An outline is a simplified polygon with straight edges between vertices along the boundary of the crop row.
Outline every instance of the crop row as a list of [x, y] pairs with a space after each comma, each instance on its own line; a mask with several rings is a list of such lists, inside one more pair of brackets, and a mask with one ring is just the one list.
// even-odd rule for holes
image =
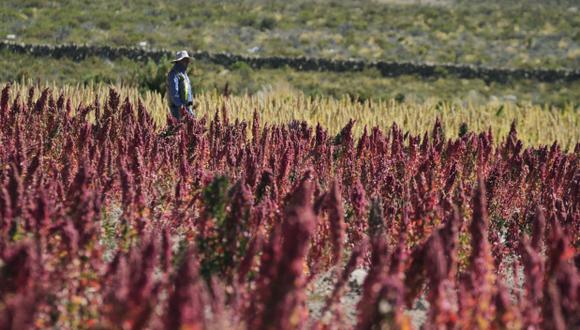
[[[375, 127], [354, 138], [352, 120], [335, 136], [322, 127], [296, 121], [273, 125], [261, 121], [257, 112], [250, 122], [233, 120], [227, 114], [236, 110], [222, 105], [211, 120], [190, 119], [159, 128], [143, 104], [123, 101], [113, 89], [106, 100], [73, 107], [67, 95], [55, 95], [47, 88], [38, 95], [32, 86], [28, 94], [13, 97], [9, 85], [4, 86], [0, 102], [0, 328], [123, 329], [338, 329], [413, 328], [406, 311], [422, 296], [430, 303], [424, 328], [486, 329], [491, 328], [534, 328], [561, 329], [578, 327], [580, 285], [578, 245], [580, 241], [580, 143], [569, 153], [558, 145], [534, 147], [523, 145], [514, 126], [501, 142], [489, 131], [478, 133], [466, 131], [456, 138], [446, 138], [440, 121], [422, 136], [405, 132], [395, 124], [385, 131]], [[340, 300], [353, 270], [367, 270], [354, 319], [348, 319]], [[329, 272], [335, 274], [320, 318], [308, 312], [309, 290], [319, 276]]]
[[[388, 130], [394, 122], [404, 131], [417, 135], [432, 129], [438, 119], [441, 124], [445, 138], [454, 138], [467, 130], [477, 132], [490, 130], [497, 141], [509, 134], [511, 124], [515, 122], [518, 128], [518, 137], [526, 145], [550, 145], [556, 141], [564, 150], [571, 151], [580, 139], [580, 118], [576, 104], [572, 103], [560, 108], [495, 100], [482, 105], [460, 100], [446, 102], [434, 99], [423, 102], [408, 100], [399, 102], [395, 100], [358, 102], [347, 97], [336, 99], [329, 97], [311, 97], [285, 89], [266, 89], [254, 95], [230, 95], [213, 92], [198, 93], [195, 98], [201, 103], [196, 112], [198, 118], [206, 117], [206, 122], [218, 111], [224, 107], [229, 109], [228, 115], [232, 121], [237, 120], [251, 122], [256, 112], [264, 124], [273, 125], [283, 125], [295, 120], [302, 121], [313, 127], [320, 123], [332, 136], [337, 134], [353, 119], [353, 136], [359, 139], [365, 128], [377, 127], [383, 130]], [[49, 87], [56, 98], [62, 94], [71, 100], [71, 113], [75, 113], [79, 105], [102, 104], [107, 102], [109, 85], [103, 84], [75, 85], [39, 84], [27, 83], [12, 84], [10, 97], [14, 98], [18, 95], [29, 97], [30, 87], [34, 86], [35, 90], [30, 97], [37, 99], [39, 92]], [[127, 96], [134, 105], [140, 100], [153, 118], [158, 127], [164, 127], [168, 110], [167, 102], [163, 96], [155, 92], [140, 93], [137, 89], [124, 86], [115, 86], [123, 101]], [[89, 121], [93, 120], [93, 112], [88, 112]]]

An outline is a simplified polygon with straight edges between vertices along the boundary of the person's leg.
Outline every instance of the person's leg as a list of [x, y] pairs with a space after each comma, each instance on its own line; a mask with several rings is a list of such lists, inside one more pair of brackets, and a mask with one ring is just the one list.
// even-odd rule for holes
[[180, 120], [180, 113], [178, 108], [174, 107], [170, 107], [170, 111], [172, 116], [177, 120]]

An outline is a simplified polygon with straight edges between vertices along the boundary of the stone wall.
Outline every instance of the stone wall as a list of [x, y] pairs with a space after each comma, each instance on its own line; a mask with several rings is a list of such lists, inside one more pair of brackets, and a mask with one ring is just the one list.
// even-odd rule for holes
[[[423, 77], [429, 77], [452, 76], [469, 79], [482, 79], [488, 82], [505, 82], [512, 79], [531, 79], [544, 82], [565, 81], [575, 81], [580, 79], [580, 70], [542, 69], [525, 69], [493, 68], [481, 66], [449, 64], [434, 64], [403, 62], [369, 61], [355, 60], [341, 60], [317, 58], [295, 57], [281, 57], [277, 56], [259, 57], [245, 56], [227, 53], [211, 53], [203, 51], [199, 51], [191, 54], [195, 59], [228, 67], [237, 62], [245, 62], [254, 69], [267, 68], [280, 68], [287, 67], [301, 71], [340, 72], [350, 72], [361, 71], [365, 69], [377, 69], [386, 77], [394, 77], [402, 75], [417, 75]], [[140, 48], [78, 45], [73, 44], [65, 45], [38, 45], [6, 42], [0, 41], [0, 51], [7, 51], [35, 56], [44, 56], [56, 58], [68, 58], [79, 61], [91, 56], [113, 60], [125, 57], [132, 60], [139, 61], [152, 60], [156, 62], [173, 57], [173, 52], [166, 50], [149, 50]]]

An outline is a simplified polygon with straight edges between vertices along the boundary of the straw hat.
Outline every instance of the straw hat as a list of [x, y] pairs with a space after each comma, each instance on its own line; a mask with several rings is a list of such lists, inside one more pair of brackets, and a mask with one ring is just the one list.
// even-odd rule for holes
[[191, 59], [192, 59], [192, 56], [191, 58], [186, 50], [182, 50], [177, 52], [176, 51], [176, 56], [174, 60], [170, 61], [173, 62], [177, 62], [182, 60], [186, 58]]

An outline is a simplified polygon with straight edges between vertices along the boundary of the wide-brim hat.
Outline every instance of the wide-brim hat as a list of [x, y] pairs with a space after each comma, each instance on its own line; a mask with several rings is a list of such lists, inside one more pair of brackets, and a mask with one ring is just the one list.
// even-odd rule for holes
[[176, 54], [175, 59], [170, 62], [177, 62], [182, 60], [186, 58], [191, 59], [193, 58], [191, 57], [190, 57], [187, 51], [184, 50], [176, 52]]

